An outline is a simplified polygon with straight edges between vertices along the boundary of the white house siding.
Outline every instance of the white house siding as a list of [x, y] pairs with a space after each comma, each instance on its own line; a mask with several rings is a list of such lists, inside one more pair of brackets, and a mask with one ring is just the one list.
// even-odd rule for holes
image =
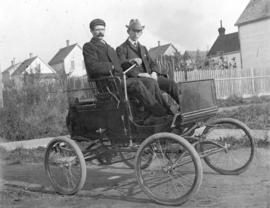
[[2, 76], [1, 69], [0, 72], [0, 108], [4, 107], [3, 106], [3, 93], [2, 95], [3, 87]]
[[244, 25], [240, 25], [238, 29], [239, 31], [240, 44], [241, 48], [242, 60], [243, 68], [251, 68], [249, 67], [258, 68], [263, 68], [270, 67], [270, 19], [265, 19], [267, 20], [262, 20], [251, 23]]
[[13, 76], [12, 79], [14, 81], [14, 85], [17, 89], [21, 89], [23, 87], [24, 81], [24, 77], [21, 73], [20, 75]]
[[[235, 58], [236, 68], [242, 68], [241, 65], [241, 56], [239, 51], [235, 52], [234, 52], [223, 54], [224, 60], [224, 61], [232, 64], [233, 65], [234, 63], [233, 58]], [[218, 62], [219, 60], [220, 62], [220, 56], [215, 56], [210, 58]]]
[[171, 44], [164, 53], [164, 55], [170, 56], [174, 56], [176, 52], [176, 51]]
[[[22, 73], [14, 75], [10, 78], [14, 81], [15, 86], [17, 89], [21, 89], [23, 87], [24, 81], [24, 73], [37, 73], [39, 70], [41, 74], [53, 74], [55, 73], [54, 69], [45, 63], [38, 57], [22, 72]], [[51, 81], [54, 81], [54, 79], [51, 79]]]
[[[76, 77], [86, 75], [86, 70], [84, 64], [82, 52], [81, 48], [77, 45], [75, 47], [68, 55], [65, 59], [64, 62], [65, 70], [66, 74], [70, 74], [71, 77]], [[74, 65], [71, 63], [74, 62]]]
[[55, 73], [53, 69], [48, 65], [43, 62], [38, 56], [29, 66], [25, 71], [28, 73], [36, 73], [39, 67], [40, 71], [40, 73], [43, 74], [51, 73]]

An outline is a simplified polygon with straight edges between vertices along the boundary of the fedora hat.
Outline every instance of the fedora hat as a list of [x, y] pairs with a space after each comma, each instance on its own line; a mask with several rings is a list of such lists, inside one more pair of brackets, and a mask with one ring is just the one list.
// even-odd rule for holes
[[140, 21], [137, 19], [131, 19], [128, 26], [127, 24], [126, 26], [128, 29], [137, 30], [142, 30], [146, 27], [142, 25], [141, 25]]

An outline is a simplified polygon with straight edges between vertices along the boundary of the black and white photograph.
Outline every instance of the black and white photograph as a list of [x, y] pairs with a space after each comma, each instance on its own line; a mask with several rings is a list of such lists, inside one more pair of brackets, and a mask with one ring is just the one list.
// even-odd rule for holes
[[0, 0], [0, 208], [161, 208], [165, 207], [198, 208], [270, 208], [270, 0], [77, 0]]

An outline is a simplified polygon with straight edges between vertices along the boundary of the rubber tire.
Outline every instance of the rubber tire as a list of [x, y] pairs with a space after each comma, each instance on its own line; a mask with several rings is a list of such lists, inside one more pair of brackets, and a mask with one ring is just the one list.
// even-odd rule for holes
[[[165, 205], [172, 205], [174, 206], [183, 204], [185, 202], [193, 195], [198, 191], [202, 182], [203, 174], [203, 169], [201, 161], [199, 156], [197, 152], [193, 146], [186, 140], [182, 137], [178, 135], [171, 133], [166, 133], [168, 132], [164, 133], [159, 133], [152, 135], [145, 140], [144, 141], [140, 146], [137, 152], [136, 158], [136, 162], [135, 171], [137, 181], [144, 193], [151, 199], [160, 204]], [[157, 197], [153, 195], [152, 194], [144, 185], [143, 178], [142, 180], [139, 164], [139, 158], [141, 153], [145, 146], [157, 139], [161, 138], [164, 137], [169, 137], [176, 140], [180, 143], [187, 149], [189, 150], [189, 152], [193, 158], [194, 164], [195, 162], [196, 177], [195, 182], [187, 194], [180, 198], [175, 200], [168, 200], [164, 201]]]
[[[51, 140], [47, 146], [45, 153], [44, 165], [47, 176], [48, 176], [51, 183], [56, 192], [63, 195], [71, 195], [75, 194], [82, 189], [85, 183], [87, 171], [86, 166], [85, 160], [80, 148], [79, 147], [76, 143], [76, 142], [68, 138], [56, 138], [52, 140]], [[81, 173], [79, 182], [75, 188], [73, 190], [69, 191], [64, 190], [56, 184], [54, 183], [52, 178], [51, 177], [50, 171], [48, 165], [48, 161], [49, 151], [52, 146], [56, 143], [60, 143], [58, 142], [64, 142], [69, 144], [75, 151], [78, 157], [81, 169]]]
[[221, 169], [212, 164], [208, 158], [209, 157], [204, 157], [204, 160], [205, 162], [210, 168], [223, 175], [238, 175], [242, 173], [247, 170], [253, 159], [255, 154], [255, 143], [250, 131], [249, 127], [242, 122], [236, 119], [230, 118], [221, 118], [214, 121], [208, 123], [207, 122], [206, 127], [203, 132], [203, 134], [206, 134], [207, 132], [211, 127], [208, 127], [207, 125], [211, 125], [218, 124], [226, 123], [235, 125], [240, 128], [245, 132], [249, 139], [251, 144], [251, 153], [249, 159], [245, 164], [245, 165], [241, 167], [234, 170], [227, 170]]

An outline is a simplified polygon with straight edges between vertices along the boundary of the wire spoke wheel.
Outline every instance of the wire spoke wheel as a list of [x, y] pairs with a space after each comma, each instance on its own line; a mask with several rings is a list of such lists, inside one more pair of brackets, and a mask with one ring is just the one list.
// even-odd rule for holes
[[66, 138], [56, 138], [51, 141], [48, 145], [45, 154], [45, 158], [44, 163], [46, 172], [54, 189], [61, 194], [65, 194], [69, 195], [77, 193], [83, 186], [85, 182], [86, 176], [86, 166], [84, 158], [82, 153], [78, 145], [73, 140]]
[[[177, 135], [170, 133], [158, 133], [147, 138], [141, 145], [137, 153], [136, 160], [136, 165], [135, 169], [137, 180], [141, 188], [146, 195], [158, 203], [166, 205], [178, 205], [183, 203], [187, 200], [199, 189], [202, 179], [202, 174], [203, 176], [201, 161], [194, 147], [183, 138]], [[142, 168], [143, 159], [145, 154], [152, 154], [152, 159], [147, 168], [143, 169]]]
[[201, 154], [210, 155], [203, 158], [208, 166], [217, 172], [221, 174], [232, 175], [236, 175], [241, 173], [245, 171], [253, 160], [255, 149], [255, 145], [249, 129], [245, 124], [235, 119], [227, 118], [219, 119], [211, 123], [207, 124], [203, 132], [204, 141], [200, 144], [200, 148]]

